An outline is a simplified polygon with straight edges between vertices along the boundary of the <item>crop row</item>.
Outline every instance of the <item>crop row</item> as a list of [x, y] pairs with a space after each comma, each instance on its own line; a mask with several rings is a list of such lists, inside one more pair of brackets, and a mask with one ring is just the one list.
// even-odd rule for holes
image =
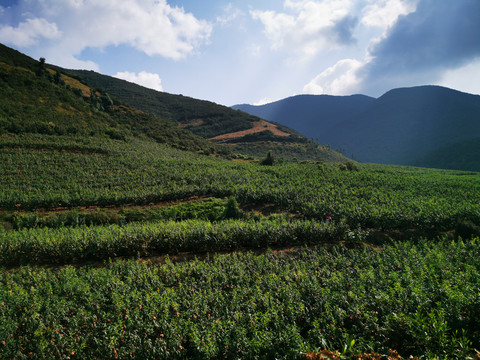
[[0, 358], [110, 358], [114, 359], [147, 358], [171, 359], [180, 358], [298, 358], [301, 353], [318, 349], [342, 349], [355, 338], [355, 351], [387, 353], [389, 348], [399, 350], [403, 357], [423, 355], [427, 358], [465, 359], [475, 355], [475, 348], [480, 349], [480, 264], [480, 241], [476, 239], [468, 242], [432, 241], [402, 242], [376, 249], [367, 247], [351, 249], [339, 245], [328, 251], [324, 248], [299, 250], [288, 254], [282, 253], [217, 255], [206, 260], [156, 265], [135, 261], [109, 263], [104, 267], [65, 267], [57, 269], [26, 267], [0, 273]]
[[229, 220], [215, 223], [199, 220], [191, 220], [179, 222], [172, 221], [149, 223], [134, 223], [123, 226], [114, 225], [106, 226], [94, 226], [66, 227], [54, 229], [46, 228], [26, 229], [0, 233], [0, 265], [17, 266], [23, 264], [68, 264], [87, 261], [95, 261], [124, 256], [130, 257], [189, 252], [201, 253], [231, 250], [246, 248], [260, 248], [337, 242], [346, 238], [357, 241], [362, 233], [350, 231], [345, 224], [322, 223], [311, 221], [264, 220], [260, 222], [240, 220]]
[[[102, 147], [108, 155], [50, 150], [42, 151], [30, 148], [11, 148], [5, 147], [1, 149], [0, 208], [14, 210], [99, 205], [147, 204], [204, 195], [220, 197], [233, 196], [241, 203], [273, 204], [291, 212], [296, 212], [310, 218], [321, 219], [330, 216], [337, 220], [344, 218], [350, 226], [355, 227], [392, 229], [431, 228], [450, 230], [459, 221], [470, 221], [480, 224], [480, 189], [479, 174], [448, 171], [368, 165], [359, 165], [357, 170], [347, 170], [334, 164], [300, 163], [287, 163], [277, 166], [261, 166], [257, 164], [239, 163], [189, 153], [150, 143], [109, 141], [106, 145], [82, 143], [76, 145], [94, 148]], [[64, 146], [73, 146], [74, 140], [65, 141]]]

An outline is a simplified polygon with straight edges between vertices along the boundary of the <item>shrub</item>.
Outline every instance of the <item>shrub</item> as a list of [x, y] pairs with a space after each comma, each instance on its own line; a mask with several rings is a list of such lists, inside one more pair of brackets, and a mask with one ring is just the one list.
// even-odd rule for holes
[[261, 161], [261, 165], [265, 165], [270, 166], [274, 164], [275, 160], [270, 150], [267, 154], [266, 158]]
[[226, 206], [225, 205], [224, 217], [227, 218], [232, 218], [232, 219], [241, 217], [242, 213], [242, 212], [235, 197], [231, 196], [228, 200]]

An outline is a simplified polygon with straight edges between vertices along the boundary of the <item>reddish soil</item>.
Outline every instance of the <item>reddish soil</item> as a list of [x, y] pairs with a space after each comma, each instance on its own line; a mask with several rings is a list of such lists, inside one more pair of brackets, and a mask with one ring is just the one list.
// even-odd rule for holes
[[250, 134], [263, 132], [268, 130], [272, 132], [274, 135], [278, 136], [287, 137], [291, 135], [285, 132], [284, 132], [277, 128], [277, 126], [271, 123], [262, 120], [257, 122], [253, 123], [253, 127], [251, 129], [230, 133], [219, 135], [209, 139], [212, 140], [220, 140], [229, 139], [240, 138], [246, 135]]

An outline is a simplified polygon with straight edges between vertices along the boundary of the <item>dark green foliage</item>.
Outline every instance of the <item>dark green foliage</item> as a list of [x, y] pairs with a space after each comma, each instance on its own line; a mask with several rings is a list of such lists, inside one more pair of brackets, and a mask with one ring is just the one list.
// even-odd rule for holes
[[425, 234], [454, 230], [458, 219], [467, 219], [480, 225], [480, 191], [477, 173], [473, 173], [366, 165], [362, 165], [361, 171], [340, 171], [337, 165], [310, 163], [285, 163], [270, 168], [247, 163], [237, 163], [180, 151], [154, 143], [130, 140], [126, 142], [96, 138], [41, 136], [14, 136], [0, 138], [1, 161], [0, 166], [0, 207], [4, 209], [25, 210], [63, 206], [98, 206], [155, 203], [205, 195], [220, 197], [234, 196], [241, 204], [274, 204], [278, 209], [321, 220], [330, 215], [337, 220], [344, 218], [351, 228], [371, 228], [387, 230], [403, 230], [414, 229]]
[[[0, 61], [7, 64], [11, 66], [20, 67], [27, 69], [35, 73], [39, 68], [39, 66], [42, 62], [42, 61], [37, 61], [19, 52], [0, 43]], [[43, 64], [45, 62], [45, 58], [43, 58]]]
[[[181, 221], [191, 219], [197, 219], [213, 221], [225, 219], [226, 215], [228, 201], [221, 199], [209, 198], [205, 200], [190, 201], [174, 205], [133, 207], [83, 209], [62, 210], [37, 212], [5, 212], [2, 218], [4, 225], [16, 230], [34, 228], [56, 228], [81, 226], [108, 225], [113, 224], [122, 225], [133, 222], [148, 222], [162, 220], [170, 220]], [[238, 204], [233, 207], [233, 211], [239, 211]]]
[[[14, 67], [3, 66], [0, 70], [0, 87], [4, 88], [0, 94], [5, 101], [0, 106], [0, 134], [5, 133], [77, 134], [83, 136], [107, 136], [113, 139], [124, 140], [131, 136], [146, 136], [158, 142], [170, 144], [182, 149], [197, 151], [206, 154], [214, 154], [229, 155], [230, 151], [252, 156], [256, 153], [264, 154], [273, 147], [285, 160], [294, 158], [327, 161], [339, 161], [345, 159], [333, 151], [327, 151], [311, 144], [309, 140], [290, 129], [276, 124], [279, 129], [292, 135], [288, 137], [273, 136], [269, 131], [245, 136], [241, 142], [226, 146], [214, 144], [201, 138], [211, 138], [218, 135], [250, 129], [259, 118], [206, 101], [154, 91], [125, 81], [88, 71], [65, 70], [45, 63], [45, 59], [39, 62], [2, 45], [0, 49], [0, 62]], [[80, 89], [65, 84], [61, 76], [68, 76], [90, 86], [90, 95], [84, 95]], [[171, 121], [182, 125], [186, 130], [181, 129]], [[129, 104], [135, 108], [124, 105]]]
[[[102, 88], [122, 101], [146, 112], [179, 123], [193, 133], [208, 139], [220, 135], [250, 129], [260, 118], [207, 101], [203, 101], [180, 95], [174, 95], [149, 89], [126, 81], [89, 71], [67, 70], [62, 71], [80, 76], [91, 86], [97, 88]], [[280, 124], [274, 123], [279, 129], [292, 135], [288, 137], [275, 136], [270, 131], [266, 131], [247, 135], [237, 139], [222, 140], [221, 143], [230, 143], [232, 152], [245, 154], [259, 157], [275, 147], [277, 153], [282, 153], [282, 157], [290, 160], [294, 158], [337, 162], [346, 160], [343, 156], [334, 151], [321, 148], [310, 140], [291, 129]]]
[[468, 219], [459, 219], [456, 224], [455, 231], [456, 236], [466, 239], [476, 236], [480, 236], [480, 224]]
[[[246, 220], [227, 220], [214, 223], [202, 220], [185, 220], [181, 222], [168, 221], [135, 223], [122, 226], [113, 225], [88, 227], [80, 224], [76, 227], [51, 229], [47, 228], [37, 229], [29, 229], [0, 233], [0, 243], [4, 249], [0, 254], [0, 266], [17, 266], [23, 264], [71, 264], [88, 261], [101, 261], [120, 256], [127, 257], [163, 255], [184, 252], [202, 253], [235, 250], [245, 248], [259, 248], [310, 245], [339, 242], [348, 236], [353, 236], [345, 224], [329, 224], [312, 221], [291, 221], [273, 219], [259, 222]], [[222, 217], [239, 216], [239, 211], [232, 215], [225, 212]]]
[[263, 165], [270, 166], [274, 164], [275, 160], [270, 150], [267, 154], [267, 156], [260, 162], [262, 166]]
[[[251, 128], [253, 121], [258, 121], [258, 118], [249, 115], [242, 112], [238, 112], [226, 107], [211, 102], [194, 99], [186, 96], [170, 94], [149, 89], [129, 82], [90, 71], [78, 70], [65, 70], [66, 72], [80, 76], [92, 87], [105, 89], [106, 91], [122, 101], [134, 107], [162, 118], [185, 124], [190, 131], [205, 138], [209, 138], [229, 132], [241, 131]], [[187, 125], [191, 122], [198, 122], [199, 119], [203, 123], [197, 126]]]
[[157, 265], [133, 261], [110, 263], [103, 267], [67, 267], [56, 269], [26, 267], [0, 273], [0, 357], [8, 359], [27, 357], [40, 358], [155, 358], [166, 359], [189, 358], [298, 358], [302, 352], [325, 348], [342, 350], [345, 343], [355, 340], [353, 351], [388, 354], [388, 348], [396, 348], [404, 358], [423, 355], [427, 358], [467, 358], [475, 355], [474, 349], [480, 347], [480, 335], [478, 331], [480, 299], [478, 293], [480, 274], [479, 262], [479, 239], [471, 242], [453, 242], [449, 241], [402, 243], [377, 249], [348, 249], [340, 245], [330, 250], [322, 248], [279, 254], [269, 252], [259, 256], [250, 253], [211, 257], [204, 261], [196, 260], [175, 264], [170, 261]]
[[242, 213], [240, 209], [237, 201], [235, 197], [232, 196], [228, 198], [228, 200], [226, 206], [225, 205], [224, 217], [228, 219], [235, 219], [241, 217]]
[[355, 163], [352, 161], [347, 161], [347, 162], [339, 164], [339, 168], [340, 170], [355, 171], [359, 171], [359, 166]]
[[347, 161], [345, 157], [339, 153], [328, 148], [323, 147], [311, 142], [300, 143], [278, 142], [269, 142], [271, 141], [262, 143], [256, 142], [248, 143], [238, 142], [231, 148], [236, 152], [249, 155], [260, 159], [265, 156], [265, 153], [270, 151], [276, 159], [282, 159], [288, 161], [306, 161], [339, 162]]
[[150, 139], [175, 146], [183, 149], [195, 151], [220, 153], [227, 154], [227, 150], [180, 128], [171, 122], [122, 105], [116, 105], [107, 93], [92, 90], [89, 98], [84, 99], [79, 90], [71, 91], [66, 88], [58, 72], [54, 76], [44, 69], [41, 76], [37, 76], [28, 70], [21, 68], [12, 68], [0, 62], [0, 96], [2, 100], [0, 104], [0, 133], [10, 133], [14, 134], [33, 133], [55, 135], [106, 136], [118, 140], [125, 140], [129, 137], [136, 136]]

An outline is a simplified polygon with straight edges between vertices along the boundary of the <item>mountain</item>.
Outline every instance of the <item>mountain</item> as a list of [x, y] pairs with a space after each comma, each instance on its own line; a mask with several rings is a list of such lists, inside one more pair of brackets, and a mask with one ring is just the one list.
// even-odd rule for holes
[[183, 149], [209, 154], [214, 153], [238, 157], [249, 156], [264, 157], [270, 150], [276, 158], [325, 161], [346, 161], [345, 157], [329, 148], [320, 146], [291, 129], [230, 108], [209, 102], [152, 90], [115, 78], [89, 71], [64, 69], [46, 63], [45, 59], [35, 60], [0, 43], [0, 134], [36, 134], [104, 137], [123, 140], [133, 137], [139, 137]]
[[38, 134], [58, 136], [91, 137], [125, 140], [134, 137], [167, 144], [182, 149], [207, 153], [214, 152], [228, 153], [228, 150], [178, 127], [170, 121], [149, 114], [111, 99], [108, 93], [91, 88], [79, 79], [55, 71], [44, 63], [32, 59], [14, 50], [0, 44], [0, 135]]
[[301, 133], [317, 139], [321, 143], [330, 144], [330, 138], [328, 134], [336, 130], [339, 123], [348, 119], [367, 107], [375, 101], [375, 99], [364, 95], [341, 96], [319, 95], [298, 95], [264, 105], [257, 106], [245, 104], [232, 106], [232, 108], [238, 110], [270, 120], [292, 128]]
[[306, 134], [343, 151], [358, 161], [389, 164], [409, 165], [455, 169], [480, 171], [480, 129], [480, 96], [469, 94], [438, 86], [421, 86], [417, 87], [394, 89], [377, 99], [359, 95], [345, 97], [329, 96], [299, 96], [285, 99], [274, 103], [256, 107], [239, 105], [233, 107], [290, 126], [301, 133]]
[[72, 70], [57, 68], [64, 73], [81, 78], [85, 83], [94, 88], [102, 89], [121, 101], [143, 111], [174, 122], [183, 128], [195, 134], [226, 146], [234, 153], [241, 153], [257, 157], [264, 157], [268, 152], [272, 152], [276, 157], [287, 159], [308, 160], [317, 160], [331, 162], [339, 162], [347, 160], [344, 156], [328, 147], [320, 145], [289, 127], [278, 123], [264, 120], [241, 111], [235, 111], [228, 107], [208, 101], [196, 99], [181, 95], [176, 95], [151, 89], [126, 81], [91, 71], [81, 70]]

